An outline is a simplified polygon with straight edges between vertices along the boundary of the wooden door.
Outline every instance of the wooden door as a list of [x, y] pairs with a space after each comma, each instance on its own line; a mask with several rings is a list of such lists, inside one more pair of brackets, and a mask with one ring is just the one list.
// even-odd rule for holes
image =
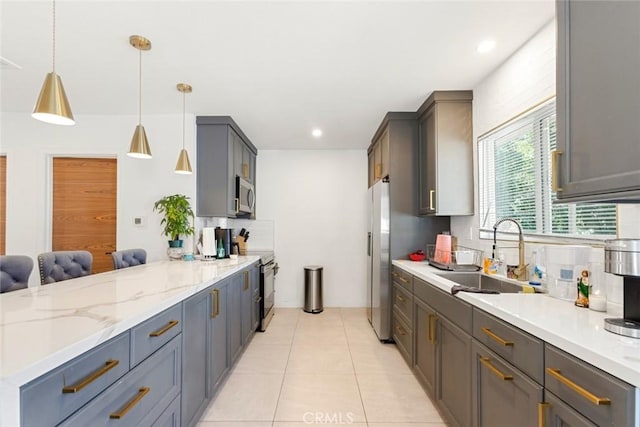
[[6, 247], [6, 156], [0, 156], [0, 255], [5, 255]]
[[92, 273], [96, 273], [113, 270], [113, 265], [110, 253], [116, 249], [116, 231], [117, 159], [103, 158], [72, 158], [58, 157], [53, 159], [53, 207], [52, 230], [52, 251], [71, 250], [86, 250], [92, 253], [93, 257]]

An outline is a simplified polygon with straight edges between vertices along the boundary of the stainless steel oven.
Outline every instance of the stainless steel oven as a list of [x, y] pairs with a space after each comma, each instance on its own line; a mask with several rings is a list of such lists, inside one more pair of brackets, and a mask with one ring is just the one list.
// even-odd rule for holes
[[263, 332], [265, 331], [274, 314], [275, 290], [275, 277], [277, 274], [279, 267], [274, 257], [270, 260], [266, 260], [267, 262], [261, 266], [260, 289], [260, 295], [262, 298], [262, 302], [260, 310], [260, 323], [259, 330]]

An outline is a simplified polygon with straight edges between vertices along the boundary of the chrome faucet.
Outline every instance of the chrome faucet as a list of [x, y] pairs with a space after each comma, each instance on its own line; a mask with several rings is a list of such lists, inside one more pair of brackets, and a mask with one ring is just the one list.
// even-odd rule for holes
[[496, 247], [497, 239], [496, 240], [497, 229], [500, 224], [504, 222], [510, 222], [514, 223], [518, 227], [519, 237], [518, 247], [519, 251], [519, 259], [518, 266], [513, 272], [514, 278], [521, 281], [525, 281], [528, 279], [527, 270], [527, 264], [525, 264], [525, 254], [523, 234], [521, 226], [518, 221], [512, 218], [501, 218], [493, 225], [494, 235], [492, 251], [492, 258], [495, 258], [495, 251]]

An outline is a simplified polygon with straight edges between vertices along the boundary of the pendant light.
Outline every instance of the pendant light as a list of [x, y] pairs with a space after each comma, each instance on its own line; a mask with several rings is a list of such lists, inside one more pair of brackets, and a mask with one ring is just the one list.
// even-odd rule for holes
[[33, 110], [32, 117], [43, 122], [60, 125], [74, 125], [75, 121], [61, 80], [60, 76], [56, 74], [55, 65], [55, 44], [56, 40], [55, 35], [55, 0], [53, 0], [53, 22], [52, 41], [53, 49], [52, 72], [48, 73], [45, 79], [38, 99]]
[[135, 48], [139, 50], [139, 92], [138, 96], [139, 104], [138, 112], [139, 118], [139, 122], [134, 132], [129, 151], [127, 155], [135, 158], [148, 159], [152, 158], [151, 152], [145, 130], [141, 122], [142, 89], [142, 51], [146, 51], [151, 49], [151, 41], [139, 35], [132, 35], [129, 39], [130, 44]]
[[186, 93], [192, 93], [192, 87], [185, 83], [178, 83], [177, 86], [178, 91], [182, 92], [183, 103], [182, 134], [182, 146], [175, 169], [175, 173], [180, 174], [192, 174], [192, 170], [187, 151], [185, 147], [185, 120], [186, 110], [185, 106], [186, 102]]

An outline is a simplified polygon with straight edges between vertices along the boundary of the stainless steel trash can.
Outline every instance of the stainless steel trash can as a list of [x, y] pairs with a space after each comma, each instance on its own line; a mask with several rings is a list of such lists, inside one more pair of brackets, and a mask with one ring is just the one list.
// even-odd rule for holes
[[306, 312], [316, 314], [323, 311], [323, 299], [322, 295], [323, 279], [323, 267], [321, 266], [313, 265], [304, 267], [304, 285], [305, 291], [304, 306], [303, 310]]

